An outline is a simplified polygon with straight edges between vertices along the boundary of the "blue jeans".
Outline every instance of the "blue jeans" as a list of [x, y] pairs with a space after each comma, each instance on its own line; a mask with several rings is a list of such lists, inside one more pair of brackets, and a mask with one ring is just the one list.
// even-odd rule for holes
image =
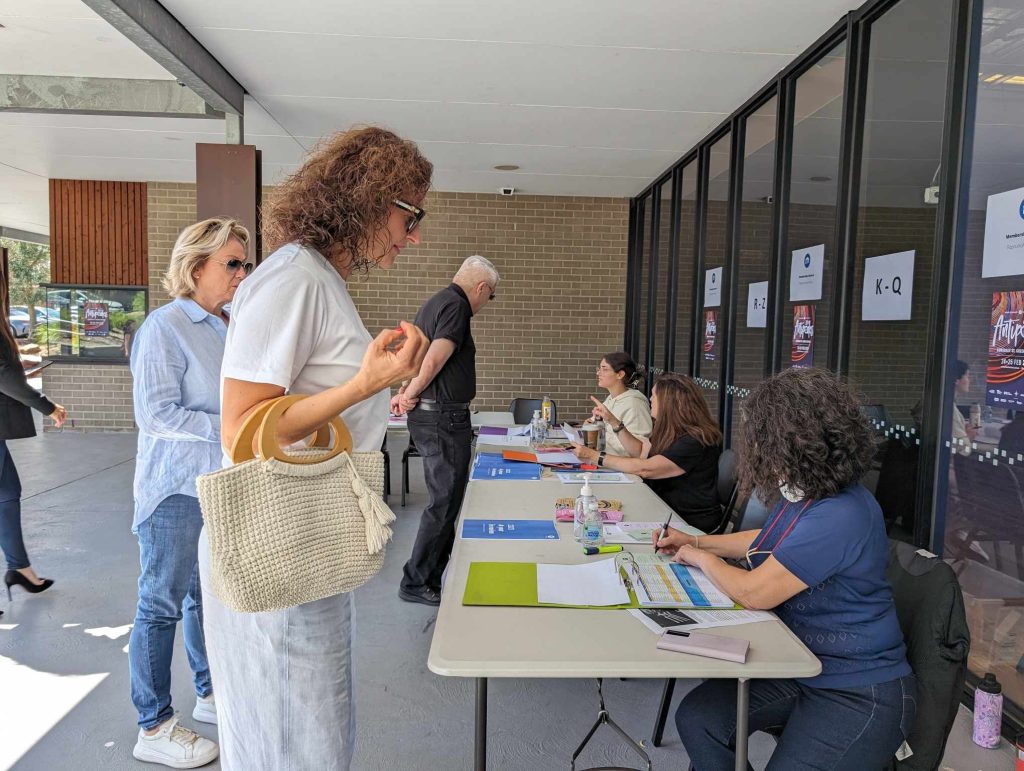
[[[794, 680], [751, 680], [750, 685], [749, 731], [780, 729], [782, 734], [766, 769], [780, 771], [798, 771], [802, 769], [824, 769], [858, 771], [884, 768], [911, 730], [916, 713], [916, 681], [913, 674], [872, 686], [840, 689], [811, 688]], [[736, 682], [728, 680], [707, 680], [685, 696], [676, 713], [677, 730], [696, 771], [729, 771], [735, 766]]]
[[202, 623], [202, 601], [198, 569], [198, 542], [203, 523], [198, 498], [177, 494], [164, 499], [150, 517], [138, 526], [141, 570], [137, 611], [129, 645], [129, 659], [132, 700], [139, 715], [138, 724], [146, 731], [160, 725], [172, 716], [170, 688], [172, 655], [177, 622], [183, 619], [183, 637], [196, 692], [201, 697], [207, 697], [212, 691]]
[[5, 440], [0, 440], [0, 513], [0, 549], [4, 553], [8, 570], [14, 570], [29, 567], [30, 563], [24, 543], [21, 524], [21, 485], [19, 476]]

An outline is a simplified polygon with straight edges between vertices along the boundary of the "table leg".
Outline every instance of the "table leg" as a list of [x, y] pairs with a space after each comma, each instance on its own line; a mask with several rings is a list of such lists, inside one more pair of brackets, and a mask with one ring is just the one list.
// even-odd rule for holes
[[741, 678], [737, 682], [737, 716], [735, 745], [736, 743], [736, 756], [735, 767], [736, 771], [747, 771], [748, 757], [749, 709], [749, 680]]
[[487, 754], [486, 749], [487, 727], [487, 678], [481, 678], [476, 679], [475, 741], [475, 756], [474, 765], [475, 771], [486, 771], [486, 764]]

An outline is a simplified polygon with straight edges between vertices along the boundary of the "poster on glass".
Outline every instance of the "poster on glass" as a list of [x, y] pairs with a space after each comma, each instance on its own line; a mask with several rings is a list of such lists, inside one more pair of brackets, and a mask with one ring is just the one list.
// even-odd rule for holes
[[993, 292], [990, 335], [986, 376], [986, 404], [1016, 409], [1024, 408], [1024, 291]]
[[713, 310], [705, 310], [705, 330], [703, 348], [703, 353], [705, 361], [715, 361], [716, 357], [715, 347], [717, 335], [717, 311]]
[[813, 366], [814, 320], [814, 306], [807, 304], [794, 305], [794, 316], [792, 346], [791, 351], [791, 366], [797, 368], [808, 368]]

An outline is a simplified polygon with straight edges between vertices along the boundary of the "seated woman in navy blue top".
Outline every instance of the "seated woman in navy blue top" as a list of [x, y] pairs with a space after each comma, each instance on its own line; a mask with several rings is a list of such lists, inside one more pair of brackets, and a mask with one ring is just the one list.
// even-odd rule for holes
[[[704, 571], [716, 585], [748, 609], [771, 609], [822, 662], [822, 673], [815, 678], [750, 681], [750, 730], [783, 728], [768, 769], [878, 769], [886, 765], [910, 732], [916, 709], [916, 682], [909, 666], [887, 576], [888, 546], [881, 509], [860, 481], [874, 454], [873, 435], [851, 390], [830, 373], [813, 369], [791, 369], [762, 382], [745, 402], [740, 463], [741, 484], [765, 500], [779, 499], [763, 528], [724, 535], [695, 537], [672, 530], [655, 536], [659, 550]], [[696, 771], [733, 768], [735, 759], [736, 693], [733, 683], [710, 679], [686, 695], [675, 716], [679, 733]], [[731, 566], [725, 559], [745, 560], [750, 570]]]

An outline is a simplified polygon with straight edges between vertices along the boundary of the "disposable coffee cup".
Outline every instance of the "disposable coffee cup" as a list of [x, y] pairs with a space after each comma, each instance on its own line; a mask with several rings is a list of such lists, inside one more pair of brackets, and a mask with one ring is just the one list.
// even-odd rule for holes
[[584, 439], [585, 446], [592, 449], [597, 449], [600, 430], [598, 426], [592, 423], [590, 424], [584, 424], [581, 428], [582, 435]]

